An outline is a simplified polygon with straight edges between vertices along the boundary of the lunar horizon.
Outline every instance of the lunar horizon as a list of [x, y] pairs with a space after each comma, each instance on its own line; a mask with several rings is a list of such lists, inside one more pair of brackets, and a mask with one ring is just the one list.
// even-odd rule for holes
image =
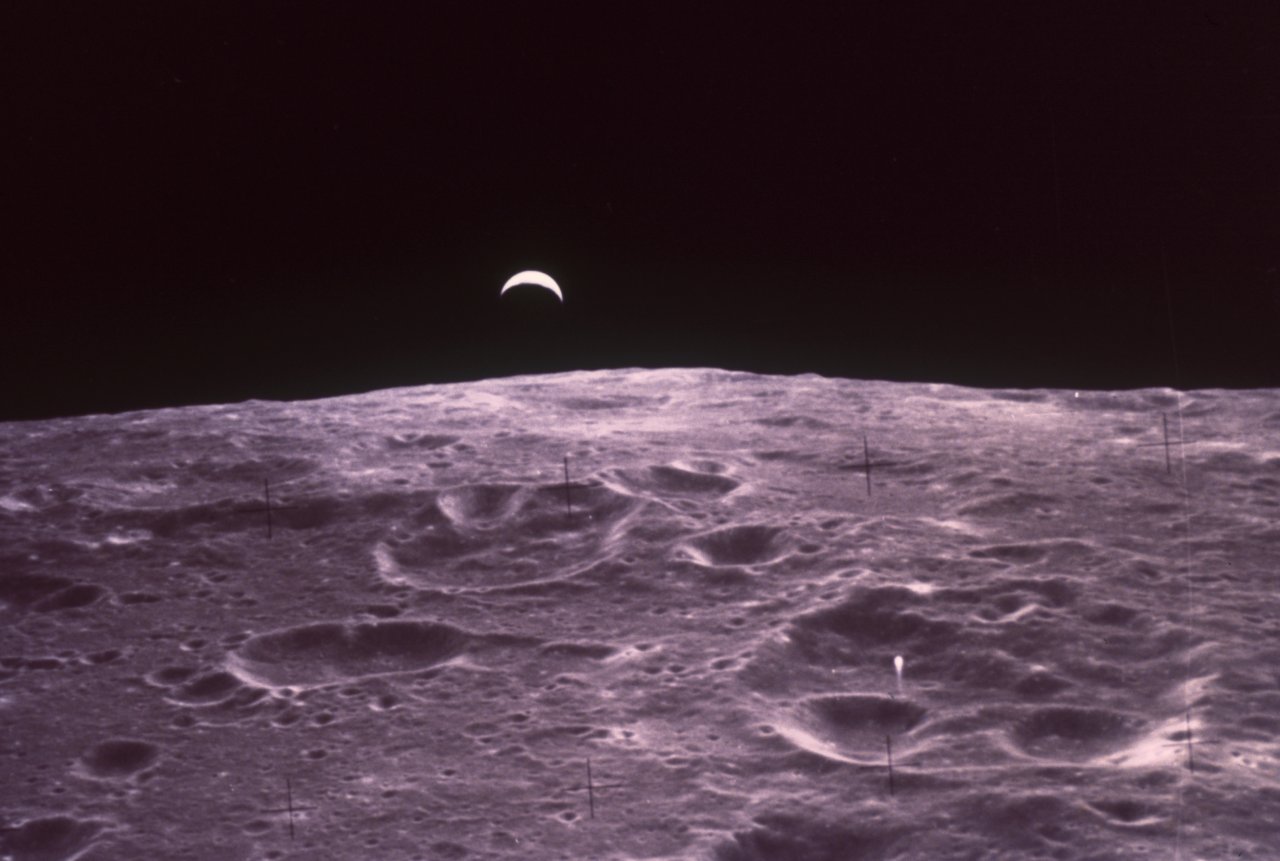
[[1278, 547], [1280, 393], [1276, 391], [995, 389], [685, 368], [582, 371], [392, 389], [312, 401], [256, 401], [0, 424], [0, 768], [0, 855], [20, 861], [339, 859], [696, 859], [705, 860], [1269, 858], [1280, 841]]

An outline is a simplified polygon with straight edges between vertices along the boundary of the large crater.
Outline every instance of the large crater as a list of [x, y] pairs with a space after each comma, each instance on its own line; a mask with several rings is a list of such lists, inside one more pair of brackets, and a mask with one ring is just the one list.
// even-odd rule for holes
[[471, 640], [468, 634], [450, 625], [421, 621], [388, 621], [356, 624], [329, 622], [298, 626], [254, 637], [241, 646], [231, 657], [232, 668], [253, 683], [275, 686], [305, 687], [339, 683], [370, 676], [408, 672], [427, 668], [445, 661], [460, 653]]

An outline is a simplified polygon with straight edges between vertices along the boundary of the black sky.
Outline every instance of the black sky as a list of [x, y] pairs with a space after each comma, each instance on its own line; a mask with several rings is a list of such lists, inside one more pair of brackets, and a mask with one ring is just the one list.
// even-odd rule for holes
[[[5, 417], [16, 418], [263, 397], [303, 397], [506, 374], [593, 367], [690, 365], [988, 385], [1085, 387], [1280, 385], [1280, 6], [1183, 3], [859, 3], [819, 14], [790, 4], [122, 2], [15, 4], [0, 13], [7, 155], [0, 170], [11, 224], [3, 252]], [[496, 292], [509, 273], [542, 267], [564, 286], [564, 308]]]

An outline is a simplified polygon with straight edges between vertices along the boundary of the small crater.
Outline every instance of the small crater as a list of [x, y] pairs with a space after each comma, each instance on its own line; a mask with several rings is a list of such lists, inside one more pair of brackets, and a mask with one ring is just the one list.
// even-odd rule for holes
[[491, 484], [476, 484], [450, 489], [442, 492], [438, 500], [439, 509], [452, 521], [457, 523], [490, 522], [506, 517], [511, 513], [514, 501], [521, 488], [517, 485]]
[[242, 685], [234, 675], [224, 671], [218, 671], [203, 675], [188, 682], [175, 692], [167, 696], [169, 699], [179, 702], [200, 705], [216, 703], [229, 699]]
[[927, 710], [912, 701], [886, 697], [865, 695], [819, 696], [808, 701], [806, 707], [818, 724], [830, 734], [842, 737], [855, 736], [880, 743], [885, 735], [897, 735], [909, 732], [919, 724]]
[[1057, 707], [1037, 710], [1021, 721], [1013, 731], [1013, 741], [1026, 753], [1040, 758], [1078, 760], [1093, 758], [1125, 746], [1142, 728], [1141, 722], [1130, 716], [1106, 709], [1071, 707]]
[[923, 600], [902, 586], [856, 590], [849, 598], [834, 606], [800, 618], [794, 626], [797, 635], [803, 638], [807, 633], [825, 631], [836, 634], [857, 645], [872, 647], [915, 639], [945, 643], [954, 642], [954, 623], [931, 619], [909, 609]]
[[705, 534], [694, 539], [690, 543], [696, 551], [712, 565], [745, 565], [765, 563], [779, 557], [781, 553], [775, 542], [782, 529], [759, 525], [744, 525], [731, 527]]
[[95, 745], [82, 758], [85, 769], [92, 777], [112, 779], [129, 777], [149, 767], [158, 759], [159, 750], [155, 745], [142, 741], [123, 739], [113, 739]]
[[101, 825], [93, 821], [83, 821], [65, 816], [56, 816], [27, 821], [19, 827], [0, 832], [0, 849], [5, 857], [20, 861], [67, 861], [81, 856], [101, 829]]
[[1020, 610], [1028, 604], [1027, 596], [1017, 593], [1007, 593], [996, 596], [992, 601], [992, 604], [1001, 615], [1009, 615], [1015, 613]]
[[704, 494], [721, 495], [731, 492], [740, 486], [740, 482], [725, 476], [691, 471], [672, 466], [660, 465], [648, 467], [648, 484], [656, 489], [679, 494]]
[[1110, 819], [1125, 823], [1131, 823], [1157, 815], [1155, 811], [1149, 804], [1131, 799], [1119, 799], [1088, 802], [1089, 806], [1098, 811]]

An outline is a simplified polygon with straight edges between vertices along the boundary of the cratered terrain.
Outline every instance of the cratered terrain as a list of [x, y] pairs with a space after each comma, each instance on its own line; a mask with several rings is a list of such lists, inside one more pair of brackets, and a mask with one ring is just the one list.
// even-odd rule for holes
[[1280, 393], [1262, 390], [1011, 391], [689, 369], [590, 371], [401, 389], [308, 402], [256, 402], [0, 424], [0, 856], [15, 861], [138, 859], [707, 859], [711, 861], [858, 861], [862, 859], [1267, 859], [1280, 847], [1280, 523]]

